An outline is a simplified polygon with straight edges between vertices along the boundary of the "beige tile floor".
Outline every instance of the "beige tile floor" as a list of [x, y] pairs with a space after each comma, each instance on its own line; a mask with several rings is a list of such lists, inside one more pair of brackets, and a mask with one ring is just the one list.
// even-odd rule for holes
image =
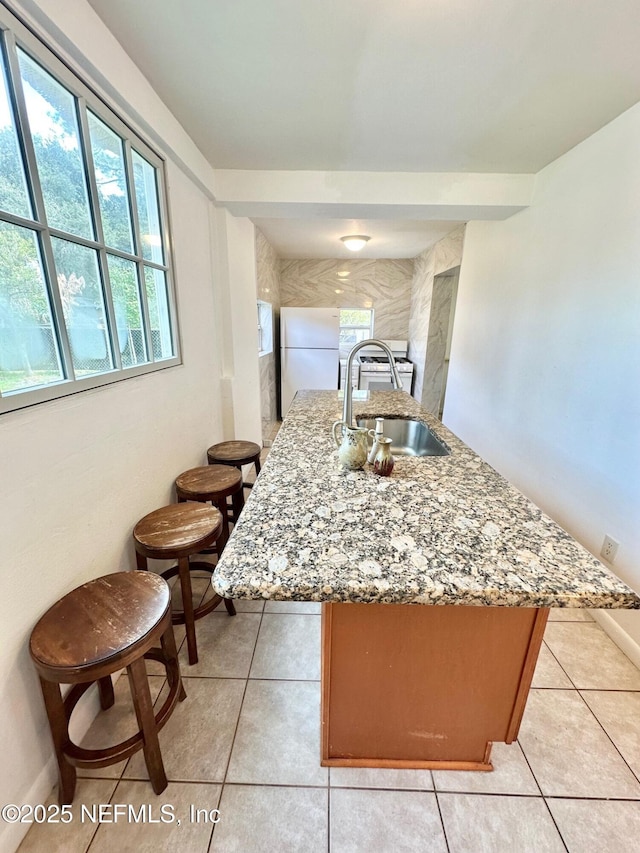
[[[75, 853], [106, 851], [179, 851], [183, 853], [251, 853], [261, 851], [313, 853], [396, 853], [400, 851], [439, 853], [561, 853], [637, 853], [640, 842], [640, 674], [586, 612], [556, 611], [552, 614], [517, 744], [493, 746], [494, 773], [321, 768], [319, 761], [319, 606], [239, 601], [235, 619], [216, 611], [197, 624], [201, 663], [183, 667], [187, 695], [160, 735], [169, 786], [159, 798], [152, 793], [140, 754], [124, 764], [87, 774], [79, 781], [72, 825], [34, 825], [20, 850]], [[94, 823], [78, 820], [81, 804], [149, 804], [156, 820], [164, 804], [182, 823]], [[128, 702], [126, 678], [118, 680], [116, 706], [98, 717], [85, 741], [93, 745], [124, 736], [136, 727]], [[190, 806], [206, 812], [219, 808], [219, 823], [190, 820]], [[151, 687], [161, 699], [164, 678], [154, 674]], [[208, 586], [202, 580], [197, 591], [204, 595]]]

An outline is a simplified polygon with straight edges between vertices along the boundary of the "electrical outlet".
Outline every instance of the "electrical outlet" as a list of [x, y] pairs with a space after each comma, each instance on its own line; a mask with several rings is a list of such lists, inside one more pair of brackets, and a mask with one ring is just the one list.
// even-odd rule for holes
[[614, 563], [619, 545], [619, 543], [609, 536], [605, 535], [600, 554], [602, 558], [611, 564]]

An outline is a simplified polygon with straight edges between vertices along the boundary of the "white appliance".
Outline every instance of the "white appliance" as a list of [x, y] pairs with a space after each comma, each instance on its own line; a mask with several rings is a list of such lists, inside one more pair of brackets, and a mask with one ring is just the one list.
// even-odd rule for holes
[[[354, 357], [351, 370], [351, 386], [353, 390], [357, 390], [359, 386], [360, 372], [360, 363], [358, 359]], [[346, 387], [346, 382], [347, 358], [340, 358], [340, 383], [339, 387], [343, 391]]]
[[[359, 390], [388, 390], [393, 389], [390, 366], [386, 354], [378, 347], [364, 347], [358, 354], [360, 361], [360, 373]], [[395, 363], [402, 385], [402, 390], [411, 393], [414, 365], [407, 358], [408, 341], [399, 341], [387, 340], [383, 342], [389, 346], [394, 356]]]
[[305, 389], [322, 390], [334, 390], [338, 389], [339, 369], [339, 310], [335, 308], [298, 308], [282, 307], [280, 311], [281, 365], [281, 402], [282, 416], [285, 416], [297, 391]]

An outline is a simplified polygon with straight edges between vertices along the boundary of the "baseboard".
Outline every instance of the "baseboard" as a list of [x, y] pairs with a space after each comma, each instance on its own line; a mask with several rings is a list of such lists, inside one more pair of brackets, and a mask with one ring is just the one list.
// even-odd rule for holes
[[603, 629], [612, 640], [631, 661], [636, 667], [640, 669], [640, 646], [615, 620], [611, 615], [609, 611], [601, 610], [591, 610], [590, 612], [594, 619]]
[[[83, 739], [100, 710], [100, 705], [97, 685], [93, 685], [82, 698], [76, 707], [71, 720], [70, 733], [72, 740], [78, 743]], [[20, 805], [34, 805], [46, 803], [57, 783], [57, 766], [52, 747], [52, 754], [25, 795], [21, 795], [15, 802]], [[0, 853], [15, 853], [30, 827], [30, 824], [17, 823], [11, 824], [0, 822]], [[114, 686], [123, 671], [123, 669], [112, 675]]]
[[[33, 805], [46, 802], [51, 793], [57, 777], [57, 768], [54, 756], [53, 755], [43, 768], [25, 796], [20, 798], [18, 805], [29, 804]], [[27, 832], [30, 828], [30, 824], [20, 823], [7, 823], [3, 821], [0, 830], [0, 853], [15, 853]]]

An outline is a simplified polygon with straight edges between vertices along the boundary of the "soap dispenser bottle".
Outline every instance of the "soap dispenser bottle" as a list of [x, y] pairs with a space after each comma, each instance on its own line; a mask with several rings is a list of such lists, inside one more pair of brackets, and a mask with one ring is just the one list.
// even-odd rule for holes
[[375, 430], [369, 430], [369, 434], [373, 439], [373, 444], [367, 458], [368, 463], [373, 464], [377, 453], [379, 449], [380, 440], [384, 437], [384, 418], [379, 417], [375, 419], [376, 421], [376, 425]]

